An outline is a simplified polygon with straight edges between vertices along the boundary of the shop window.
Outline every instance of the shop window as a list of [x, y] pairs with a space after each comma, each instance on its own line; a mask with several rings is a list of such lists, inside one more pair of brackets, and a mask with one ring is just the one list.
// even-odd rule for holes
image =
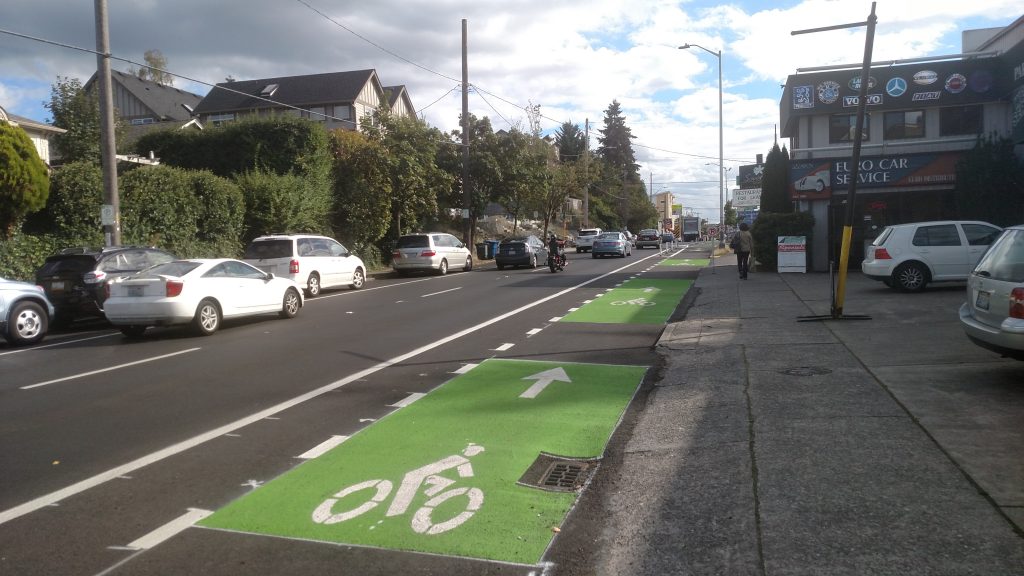
[[[833, 115], [830, 117], [829, 140], [830, 144], [853, 142], [855, 138], [856, 114], [845, 114], [843, 115]], [[862, 129], [862, 141], [868, 141], [870, 133], [870, 115], [865, 113]]]
[[891, 140], [917, 138], [923, 138], [925, 135], [925, 115], [923, 110], [914, 110], [912, 111], [902, 111], [886, 112], [884, 115], [884, 140]]
[[940, 109], [940, 136], [976, 135], [982, 132], [983, 109], [982, 105], [969, 105], [971, 106], [945, 107]]

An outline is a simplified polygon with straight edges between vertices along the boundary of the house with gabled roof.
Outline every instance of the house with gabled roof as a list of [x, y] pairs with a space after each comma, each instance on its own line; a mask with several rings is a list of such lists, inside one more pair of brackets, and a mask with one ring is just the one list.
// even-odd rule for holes
[[[153, 128], [203, 128], [193, 117], [193, 111], [204, 97], [181, 89], [138, 77], [128, 73], [112, 70], [111, 74], [113, 102], [116, 113], [129, 127], [129, 139], [134, 139]], [[83, 87], [87, 92], [97, 89], [96, 84], [97, 77], [95, 73]]]
[[9, 125], [19, 127], [25, 131], [34, 145], [41, 160], [48, 166], [52, 165], [50, 149], [50, 141], [54, 136], [65, 133], [66, 130], [41, 122], [9, 113], [0, 106], [0, 122], [5, 122]]
[[275, 114], [288, 114], [323, 123], [326, 129], [340, 129], [356, 130], [367, 115], [371, 117], [382, 105], [403, 116], [415, 116], [415, 111], [404, 86], [385, 89], [381, 84], [374, 69], [338, 72], [218, 83], [194, 110], [201, 123], [216, 125], [253, 115], [264, 116]]

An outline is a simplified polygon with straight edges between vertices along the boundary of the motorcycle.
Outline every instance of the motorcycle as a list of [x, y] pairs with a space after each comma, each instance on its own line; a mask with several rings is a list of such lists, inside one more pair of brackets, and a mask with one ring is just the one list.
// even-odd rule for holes
[[547, 265], [552, 273], [563, 270], [567, 265], [567, 259], [564, 253], [548, 253]]

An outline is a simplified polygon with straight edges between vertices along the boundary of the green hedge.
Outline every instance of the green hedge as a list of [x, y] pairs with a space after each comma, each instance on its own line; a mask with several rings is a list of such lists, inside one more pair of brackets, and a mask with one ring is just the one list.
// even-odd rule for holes
[[56, 252], [61, 245], [55, 237], [47, 235], [41, 236], [30, 235], [18, 232], [9, 240], [0, 240], [0, 277], [10, 279], [34, 282], [35, 271], [44, 261], [47, 256]]
[[331, 205], [330, 189], [310, 178], [291, 174], [279, 175], [263, 171], [251, 171], [238, 176], [235, 181], [242, 191], [245, 200], [246, 210], [244, 239], [248, 240], [264, 234], [277, 233], [329, 233], [328, 221]]
[[775, 270], [777, 266], [777, 248], [778, 236], [806, 236], [810, 246], [814, 223], [814, 217], [809, 213], [801, 212], [784, 214], [778, 213], [761, 213], [750, 230], [754, 240], [753, 255], [757, 263], [766, 270]]

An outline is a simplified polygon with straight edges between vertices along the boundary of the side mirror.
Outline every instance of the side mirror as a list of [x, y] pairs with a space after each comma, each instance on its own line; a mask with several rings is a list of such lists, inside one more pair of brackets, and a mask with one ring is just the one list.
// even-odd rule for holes
[[275, 277], [276, 276], [272, 273], [266, 273], [265, 277], [265, 281], [269, 281], [274, 279]]

